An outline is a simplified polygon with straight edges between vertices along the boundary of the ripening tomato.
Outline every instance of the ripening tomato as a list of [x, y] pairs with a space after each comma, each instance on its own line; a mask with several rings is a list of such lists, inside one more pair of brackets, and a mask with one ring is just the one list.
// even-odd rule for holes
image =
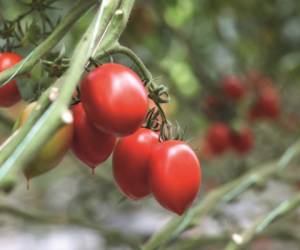
[[206, 139], [213, 153], [217, 154], [221, 154], [225, 152], [230, 146], [230, 131], [228, 127], [225, 123], [217, 122], [215, 122], [208, 130]]
[[170, 141], [165, 141], [157, 145], [154, 149], [151, 154], [149, 166], [149, 183], [153, 194], [157, 201], [164, 207], [180, 215], [190, 206], [197, 195], [201, 182], [201, 170], [199, 161], [195, 153], [188, 145], [181, 141], [175, 140], [168, 140]]
[[107, 134], [97, 129], [88, 119], [83, 108], [82, 103], [78, 103], [72, 108], [74, 119], [74, 136], [72, 144], [72, 149], [75, 155], [83, 162], [93, 169], [98, 165], [106, 160], [111, 154], [113, 150], [116, 141], [116, 137], [110, 134]]
[[[59, 164], [70, 147], [72, 142], [73, 136], [73, 123], [65, 125], [57, 130], [57, 131], [41, 149], [33, 158], [27, 165], [24, 169], [24, 174], [27, 179], [28, 180], [34, 177], [38, 176], [51, 170]], [[30, 114], [36, 105], [36, 101], [27, 106], [21, 114], [17, 122], [16, 128], [21, 127], [27, 120]]]
[[252, 132], [249, 128], [245, 128], [240, 131], [236, 132], [235, 131], [231, 133], [231, 143], [233, 148], [237, 153], [242, 154], [248, 153], [253, 147], [254, 141], [254, 137]]
[[[19, 91], [17, 87], [16, 80], [12, 80], [3, 86], [0, 87], [0, 107], [9, 107], [21, 100], [20, 92]], [[11, 52], [3, 52], [5, 53], [0, 53], [0, 72], [5, 70], [13, 66], [22, 60], [22, 57], [15, 53]]]
[[96, 68], [86, 76], [81, 85], [81, 99], [85, 110], [90, 120], [94, 123], [96, 127], [107, 133], [110, 133], [119, 136], [125, 136], [133, 133], [141, 126], [147, 114], [148, 106], [148, 102], [147, 93], [140, 78], [129, 68], [120, 64], [108, 63]]
[[241, 82], [241, 81], [237, 76], [233, 75], [230, 75], [226, 76], [222, 79], [223, 89], [226, 94], [232, 99], [236, 101], [242, 99], [246, 92], [246, 89], [245, 84]]
[[159, 135], [153, 131], [149, 129], [145, 128], [141, 128], [133, 134], [122, 138], [118, 141], [113, 154], [113, 172], [114, 178], [119, 187], [123, 193], [127, 196], [132, 199], [139, 199], [144, 197], [150, 194], [150, 190], [148, 182], [149, 166], [149, 161], [150, 155], [153, 149], [159, 142]]

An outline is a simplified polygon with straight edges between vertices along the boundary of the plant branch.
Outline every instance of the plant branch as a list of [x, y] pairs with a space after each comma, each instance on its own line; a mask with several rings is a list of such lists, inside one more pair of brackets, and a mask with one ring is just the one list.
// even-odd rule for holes
[[10, 205], [6, 205], [0, 204], [0, 213], [9, 215], [15, 218], [19, 218], [28, 221], [38, 223], [50, 224], [61, 225], [73, 225], [90, 229], [94, 230], [98, 232], [105, 237], [106, 241], [110, 244], [116, 244], [116, 239], [118, 244], [125, 243], [132, 247], [137, 247], [137, 238], [127, 235], [125, 235], [116, 230], [104, 228], [97, 222], [90, 221], [85, 218], [79, 216], [67, 214], [61, 215], [51, 214], [47, 214], [43, 212], [35, 210], [34, 211], [31, 207], [29, 211], [17, 208]]
[[11, 118], [7, 117], [6, 115], [1, 112], [0, 113], [0, 126], [2, 127], [2, 131], [6, 132], [4, 133], [9, 133], [11, 130], [13, 126], [14, 122]]
[[226, 250], [235, 250], [244, 249], [244, 248], [253, 238], [259, 234], [260, 234], [270, 225], [276, 220], [278, 220], [290, 213], [296, 209], [300, 206], [300, 193], [297, 193], [289, 199], [283, 202], [277, 207], [269, 213], [264, 217], [260, 219], [242, 233], [240, 234], [233, 234], [232, 239], [229, 243], [225, 249]]
[[[98, 49], [102, 50], [106, 50], [99, 41], [103, 40], [103, 36], [105, 36], [107, 28], [116, 17], [120, 20], [120, 26], [124, 26], [124, 19], [119, 19], [118, 9], [120, 5], [120, 1], [116, 0], [104, 0], [101, 4], [94, 20], [84, 35], [74, 51], [69, 69], [55, 82], [54, 87], [50, 87], [41, 97], [39, 101], [38, 106], [21, 129], [15, 133], [15, 137], [2, 148], [0, 156], [0, 163], [2, 163], [0, 170], [0, 183], [9, 172], [16, 173], [22, 167], [24, 167], [31, 158], [55, 131], [60, 126], [66, 123], [72, 122], [72, 116], [68, 108], [73, 92], [77, 85], [85, 69], [86, 64], [94, 51]], [[123, 9], [124, 13], [130, 12], [133, 0], [121, 0], [129, 9]]]

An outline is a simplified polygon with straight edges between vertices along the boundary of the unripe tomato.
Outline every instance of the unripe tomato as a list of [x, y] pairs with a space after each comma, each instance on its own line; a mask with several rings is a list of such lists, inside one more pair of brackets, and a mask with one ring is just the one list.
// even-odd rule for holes
[[195, 153], [188, 145], [181, 141], [175, 140], [170, 140], [161, 143], [154, 148], [150, 158], [150, 170], [149, 181], [152, 193], [158, 202], [164, 207], [180, 215], [190, 206], [197, 195], [201, 182], [201, 170], [199, 161]]
[[209, 129], [207, 133], [207, 137], [206, 137], [208, 144], [211, 148], [213, 153], [217, 154], [221, 154], [225, 152], [230, 146], [230, 131], [227, 125], [223, 123], [219, 122], [215, 122]]
[[242, 99], [246, 92], [246, 88], [245, 86], [237, 76], [233, 75], [230, 75], [226, 76], [222, 79], [223, 89], [227, 96], [236, 101]]
[[113, 150], [116, 140], [115, 136], [103, 132], [99, 130], [89, 121], [83, 108], [82, 103], [78, 103], [72, 108], [74, 119], [74, 136], [72, 144], [72, 149], [74, 153], [79, 159], [90, 167], [94, 169], [97, 165], [105, 161], [111, 154]]
[[113, 154], [113, 172], [114, 178], [119, 187], [123, 193], [127, 196], [132, 199], [139, 199], [144, 197], [151, 193], [150, 188], [148, 183], [149, 165], [149, 161], [150, 155], [153, 149], [159, 142], [159, 138], [158, 134], [151, 130], [146, 128], [141, 128], [133, 134], [122, 138], [118, 141]]
[[[72, 142], [73, 136], [73, 124], [67, 124], [57, 130], [54, 135], [50, 138], [48, 142], [45, 143], [40, 150], [27, 165], [24, 169], [24, 175], [28, 180], [34, 177], [38, 176], [51, 170], [59, 164], [70, 147]], [[36, 101], [27, 106], [21, 114], [17, 123], [17, 128], [21, 127], [25, 122], [36, 105]]]
[[[21, 98], [20, 93], [17, 87], [16, 80], [12, 80], [3, 86], [0, 87], [0, 107], [8, 107], [13, 105], [18, 102]], [[0, 72], [5, 70], [13, 66], [23, 59], [22, 58], [22, 57], [15, 53], [9, 52], [3, 52], [5, 53], [0, 53]]]
[[244, 128], [244, 129], [238, 132], [232, 132], [231, 135], [231, 143], [233, 148], [237, 153], [242, 154], [248, 153], [253, 147], [254, 143], [254, 137], [252, 131], [248, 128]]
[[86, 76], [81, 85], [81, 99], [85, 110], [90, 120], [94, 123], [96, 127], [107, 133], [110, 133], [119, 136], [125, 136], [133, 133], [141, 126], [147, 114], [148, 106], [148, 102], [147, 93], [140, 78], [129, 68], [119, 64], [109, 63], [96, 68]]

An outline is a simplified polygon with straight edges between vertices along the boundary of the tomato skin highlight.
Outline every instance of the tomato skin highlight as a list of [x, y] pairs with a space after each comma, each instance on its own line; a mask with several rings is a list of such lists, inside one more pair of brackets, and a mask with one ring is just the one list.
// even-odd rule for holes
[[164, 207], [180, 215], [190, 206], [196, 197], [201, 184], [201, 177], [202, 175], [199, 161], [195, 153], [188, 145], [181, 141], [175, 140], [170, 140], [160, 143], [153, 151], [150, 160], [150, 170], [149, 181], [152, 193], [158, 202]]
[[[9, 107], [15, 104], [21, 100], [21, 96], [19, 91], [17, 87], [16, 80], [12, 80], [5, 85], [0, 87], [0, 107]], [[4, 71], [9, 68], [13, 66], [22, 60], [22, 57], [15, 53], [9, 52], [3, 52], [5, 53], [0, 53], [0, 72]]]
[[107, 133], [113, 134], [117, 136], [125, 136], [133, 133], [141, 126], [147, 114], [148, 104], [147, 92], [141, 80], [136, 73], [129, 68], [119, 64], [109, 63], [100, 66], [91, 71], [84, 79], [81, 85], [81, 100], [85, 110], [90, 120], [94, 123], [96, 127]]
[[207, 137], [206, 137], [208, 144], [210, 147], [213, 153], [218, 155], [224, 153], [230, 146], [230, 131], [228, 127], [225, 123], [219, 122], [214, 122], [216, 123], [212, 124], [207, 133]]
[[145, 128], [141, 128], [133, 134], [122, 138], [118, 141], [113, 154], [113, 173], [115, 181], [120, 189], [125, 195], [131, 199], [135, 200], [140, 199], [150, 194], [151, 191], [148, 183], [149, 167], [149, 161], [151, 153], [154, 147], [159, 144], [159, 135], [153, 131], [149, 129]]
[[116, 137], [110, 134], [106, 134], [98, 129], [89, 121], [83, 108], [82, 103], [78, 103], [72, 107], [72, 110], [74, 118], [74, 136], [72, 144], [72, 150], [75, 155], [84, 163], [90, 167], [94, 168], [98, 165], [106, 160], [111, 154], [115, 145]]
[[[64, 125], [56, 131], [54, 135], [49, 139], [49, 141], [44, 144], [41, 149], [25, 167], [23, 171], [24, 175], [28, 180], [32, 178], [43, 174], [53, 169], [60, 163], [70, 147], [73, 139], [73, 123]], [[36, 101], [28, 105], [21, 114], [17, 123], [17, 128], [19, 128], [25, 123], [29, 116], [32, 111], [36, 105]]]

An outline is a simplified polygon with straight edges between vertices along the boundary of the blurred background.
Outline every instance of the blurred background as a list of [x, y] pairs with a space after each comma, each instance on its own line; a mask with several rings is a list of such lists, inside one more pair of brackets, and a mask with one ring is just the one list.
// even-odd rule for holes
[[[300, 2], [296, 0], [245, 1], [195, 0], [184, 1], [176, 0], [137, 0], [121, 42], [136, 52], [153, 73], [156, 82], [169, 86], [171, 101], [163, 107], [171, 121], [178, 122], [185, 131], [185, 138], [197, 153], [201, 162], [203, 174], [203, 182], [196, 205], [212, 191], [269, 161], [278, 159], [299, 137], [300, 121], [300, 50]], [[6, 250], [42, 249], [51, 250], [138, 249], [134, 246], [143, 242], [175, 216], [158, 205], [152, 197], [136, 202], [124, 198], [115, 185], [111, 173], [111, 159], [98, 167], [95, 176], [69, 152], [59, 167], [48, 173], [32, 180], [27, 191], [25, 178], [21, 178], [13, 188], [9, 186], [0, 194], [0, 248]], [[176, 244], [169, 249], [200, 249], [215, 250], [224, 249], [232, 233], [241, 231], [251, 225], [255, 219], [267, 213], [283, 201], [300, 190], [300, 169], [297, 157], [281, 175], [263, 182], [240, 196], [232, 202], [218, 204], [213, 214], [205, 216], [190, 230], [186, 231], [176, 242], [188, 241], [189, 237], [214, 237], [214, 240], [195, 245], [176, 248]], [[300, 210], [282, 221], [273, 224], [267, 233], [254, 239], [247, 248], [253, 250], [300, 250]], [[39, 12], [23, 19], [24, 34], [16, 51], [25, 57], [43, 39], [51, 25], [44, 31], [41, 25]], [[33, 83], [21, 87], [22, 96], [28, 101], [35, 99], [43, 89], [54, 81], [55, 76], [42, 62], [33, 69], [31, 80], [19, 79]], [[71, 55], [75, 45], [93, 18], [93, 11], [88, 11], [56, 47], [50, 57], [60, 54], [66, 57]], [[0, 47], [5, 45], [4, 31], [6, 20], [13, 20], [26, 11], [28, 1], [0, 0]], [[24, 101], [10, 109], [0, 109], [0, 139], [2, 143], [11, 132], [12, 125], [25, 105]], [[72, 0], [54, 1], [46, 12], [54, 27], [74, 4]], [[115, 60], [124, 60], [116, 56]], [[124, 62], [133, 67], [129, 62]]]

